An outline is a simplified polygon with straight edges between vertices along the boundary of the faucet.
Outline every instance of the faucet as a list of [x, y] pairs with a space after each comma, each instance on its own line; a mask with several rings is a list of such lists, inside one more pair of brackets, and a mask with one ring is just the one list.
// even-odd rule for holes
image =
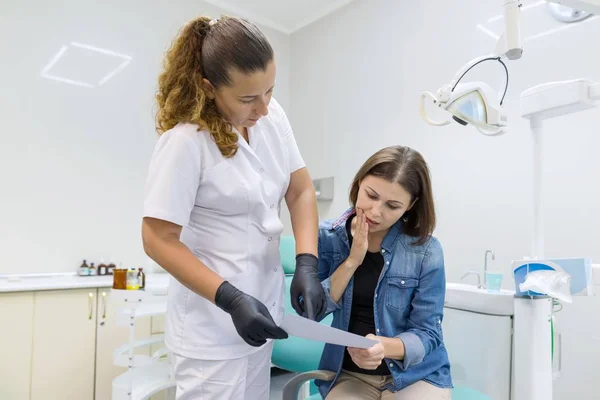
[[470, 275], [474, 275], [477, 276], [477, 288], [480, 289], [482, 288], [480, 279], [480, 275], [478, 272], [474, 271], [470, 271], [461, 277], [461, 281], [462, 280], [468, 276]]
[[483, 288], [487, 288], [487, 275], [488, 265], [487, 267], [488, 259], [488, 254], [491, 254], [492, 258], [492, 260], [495, 260], [495, 255], [493, 251], [491, 250], [486, 250], [485, 252], [484, 271], [484, 283]]

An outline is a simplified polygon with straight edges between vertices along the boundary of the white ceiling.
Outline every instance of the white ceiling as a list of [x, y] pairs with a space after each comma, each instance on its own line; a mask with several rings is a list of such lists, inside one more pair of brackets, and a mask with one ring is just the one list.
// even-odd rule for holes
[[251, 20], [256, 23], [279, 31], [288, 34], [290, 34], [300, 29], [350, 3], [355, 0], [244, 0], [205, 0], [206, 2], [219, 7], [228, 12]]

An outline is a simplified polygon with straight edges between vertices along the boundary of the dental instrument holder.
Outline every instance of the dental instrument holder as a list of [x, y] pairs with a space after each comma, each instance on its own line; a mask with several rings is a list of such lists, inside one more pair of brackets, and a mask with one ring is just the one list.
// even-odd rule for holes
[[[515, 276], [515, 287], [516, 291], [514, 303], [514, 381], [513, 392], [515, 400], [552, 400], [552, 388], [553, 376], [552, 365], [552, 319], [553, 303], [552, 299], [545, 295], [531, 292], [520, 293], [519, 284]], [[529, 263], [524, 276], [530, 273]]]
[[[512, 265], [515, 286], [514, 347], [515, 362], [514, 367], [514, 400], [552, 400], [552, 383], [555, 375], [553, 369], [553, 306], [556, 301], [545, 293], [540, 293], [529, 290], [521, 291], [520, 284], [526, 281], [528, 275], [537, 271], [552, 271], [568, 273], [571, 277], [569, 292], [575, 296], [587, 296], [592, 294], [592, 274], [593, 270], [591, 260], [586, 258], [567, 258], [546, 260], [534, 259], [514, 261]], [[534, 239], [534, 248], [543, 252], [543, 247], [535, 247], [544, 241]], [[560, 346], [558, 354], [558, 360], [559, 371], [562, 364]]]

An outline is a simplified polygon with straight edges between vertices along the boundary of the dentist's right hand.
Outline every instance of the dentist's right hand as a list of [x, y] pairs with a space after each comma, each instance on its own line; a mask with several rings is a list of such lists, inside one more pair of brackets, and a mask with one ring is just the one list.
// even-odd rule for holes
[[255, 298], [241, 291], [225, 280], [217, 290], [215, 297], [215, 304], [226, 312], [230, 314], [236, 330], [242, 339], [251, 346], [258, 347], [266, 343], [266, 339], [270, 338], [275, 339], [286, 339], [289, 335], [275, 324], [268, 310], [264, 304]]

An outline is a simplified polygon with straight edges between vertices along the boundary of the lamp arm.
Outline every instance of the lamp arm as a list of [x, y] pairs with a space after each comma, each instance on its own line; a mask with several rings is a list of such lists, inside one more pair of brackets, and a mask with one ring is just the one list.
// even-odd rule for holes
[[499, 39], [493, 54], [496, 56], [505, 57], [510, 60], [515, 60], [520, 58], [523, 52], [520, 27], [521, 0], [503, 0], [504, 28], [504, 32]]

